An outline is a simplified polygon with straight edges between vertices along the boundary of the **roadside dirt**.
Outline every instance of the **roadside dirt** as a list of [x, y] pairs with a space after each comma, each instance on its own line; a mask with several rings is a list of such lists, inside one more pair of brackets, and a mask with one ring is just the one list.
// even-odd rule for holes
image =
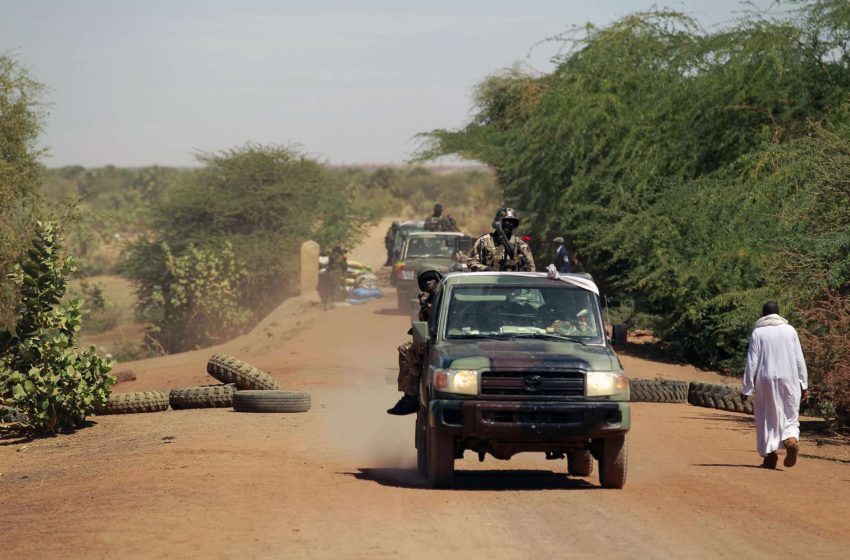
[[[623, 491], [599, 489], [596, 478], [568, 479], [564, 462], [524, 454], [504, 463], [490, 458], [481, 464], [470, 454], [459, 463], [456, 490], [428, 490], [414, 471], [413, 417], [393, 418], [383, 411], [395, 402], [396, 346], [404, 340], [409, 319], [393, 312], [394, 294], [388, 289], [385, 299], [326, 312], [304, 299], [288, 300], [250, 334], [219, 347], [272, 373], [286, 388], [310, 390], [314, 408], [307, 414], [244, 414], [226, 410], [191, 410], [96, 418], [92, 426], [71, 435], [28, 442], [0, 441], [0, 510], [3, 516], [3, 558], [388, 558], [483, 557], [496, 559], [541, 557], [562, 558], [846, 558], [850, 542], [850, 464], [812, 458], [805, 438], [800, 461], [795, 469], [758, 470], [751, 417], [683, 405], [635, 403], [629, 445], [629, 479]], [[118, 392], [213, 383], [204, 370], [209, 350], [125, 364], [138, 379], [118, 385]], [[636, 377], [715, 380], [720, 377], [683, 366], [622, 357], [627, 371]], [[368, 264], [382, 262], [382, 228], [354, 256]]]

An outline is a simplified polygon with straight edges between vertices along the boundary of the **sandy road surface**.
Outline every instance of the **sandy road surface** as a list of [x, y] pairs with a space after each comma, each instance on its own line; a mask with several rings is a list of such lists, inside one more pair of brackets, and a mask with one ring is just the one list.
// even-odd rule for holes
[[[414, 470], [413, 417], [391, 418], [383, 411], [396, 400], [394, 346], [402, 341], [407, 319], [392, 312], [393, 293], [385, 298], [362, 306], [323, 312], [301, 300], [291, 300], [252, 333], [223, 347], [266, 369], [288, 387], [312, 391], [314, 408], [307, 414], [279, 415], [242, 414], [226, 410], [193, 410], [96, 418], [96, 425], [69, 436], [23, 443], [0, 442], [0, 558], [316, 558], [414, 558], [455, 557], [496, 558], [694, 558], [846, 558], [850, 549], [850, 465], [807, 458], [805, 447], [798, 467], [771, 472], [759, 469], [749, 417], [683, 405], [634, 404], [628, 481], [625, 490], [600, 490], [596, 478], [569, 479], [564, 464], [525, 454], [505, 463], [489, 458], [481, 465], [471, 453], [459, 463], [456, 490], [426, 489]], [[209, 350], [127, 365], [140, 379], [119, 386], [120, 391], [210, 383], [203, 370]], [[631, 368], [673, 376], [686, 376], [687, 369], [635, 360]]]

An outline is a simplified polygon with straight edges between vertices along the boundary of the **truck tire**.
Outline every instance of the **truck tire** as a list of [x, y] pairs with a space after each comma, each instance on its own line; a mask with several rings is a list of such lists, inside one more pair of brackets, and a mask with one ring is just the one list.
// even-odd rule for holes
[[454, 458], [453, 439], [450, 434], [445, 434], [433, 428], [427, 428], [427, 445], [426, 443], [428, 463], [427, 467], [429, 480], [433, 488], [446, 488], [452, 485], [454, 470]]
[[213, 377], [224, 383], [233, 383], [240, 390], [277, 390], [281, 388], [279, 382], [265, 372], [227, 354], [217, 353], [210, 357], [207, 366], [207, 372]]
[[176, 410], [183, 409], [206, 408], [228, 407], [232, 406], [233, 396], [235, 392], [235, 384], [222, 384], [220, 385], [213, 385], [171, 389], [169, 393], [169, 402], [172, 409]]
[[589, 450], [574, 450], [567, 454], [568, 473], [573, 476], [580, 477], [586, 477], [591, 475], [593, 471], [593, 458]]
[[627, 445], [625, 436], [624, 435], [607, 438], [602, 441], [602, 448], [599, 463], [599, 480], [602, 487], [607, 488], [621, 489], [625, 485], [627, 470]]
[[99, 415], [143, 413], [150, 412], [158, 412], [167, 410], [169, 403], [168, 397], [164, 392], [156, 391], [148, 391], [144, 392], [135, 392], [111, 394], [107, 403], [104, 406], [96, 408], [95, 413]]
[[307, 412], [311, 407], [311, 397], [309, 393], [298, 391], [266, 390], [246, 390], [235, 392], [233, 396], [233, 409], [239, 412], [287, 413]]
[[421, 406], [417, 415], [415, 429], [415, 443], [417, 454], [417, 469], [422, 476], [428, 476], [428, 470], [427, 437], [426, 427], [427, 429], [427, 410]]
[[635, 402], [686, 403], [688, 396], [689, 382], [660, 379], [630, 379], [630, 401]]

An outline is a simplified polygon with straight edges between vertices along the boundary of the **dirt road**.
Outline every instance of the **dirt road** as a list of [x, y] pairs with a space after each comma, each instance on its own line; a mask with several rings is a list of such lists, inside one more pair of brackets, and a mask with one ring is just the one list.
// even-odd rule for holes
[[[460, 462], [455, 490], [426, 489], [414, 469], [413, 417], [391, 418], [383, 411], [395, 401], [395, 346], [403, 340], [408, 319], [393, 312], [394, 293], [379, 301], [324, 313], [303, 300], [290, 300], [253, 332], [222, 347], [271, 372], [285, 387], [310, 390], [314, 408], [304, 415], [243, 414], [225, 410], [193, 410], [96, 418], [95, 425], [68, 436], [24, 443], [0, 441], [0, 558], [431, 558], [672, 558], [846, 558], [850, 549], [850, 465], [806, 457], [805, 439], [798, 467], [770, 472], [753, 467], [758, 463], [750, 417], [683, 405], [633, 404], [628, 481], [624, 490], [600, 490], [596, 478], [568, 479], [564, 464], [525, 454], [505, 463], [489, 458], [481, 464], [470, 453]], [[139, 380], [119, 385], [118, 391], [212, 383], [203, 370], [210, 350], [125, 365]], [[631, 359], [626, 366], [647, 373], [686, 378], [689, 369]]]

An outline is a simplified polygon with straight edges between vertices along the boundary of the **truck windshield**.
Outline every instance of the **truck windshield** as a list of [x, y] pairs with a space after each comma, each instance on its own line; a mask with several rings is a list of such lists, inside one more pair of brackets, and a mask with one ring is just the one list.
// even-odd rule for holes
[[594, 293], [560, 283], [556, 286], [545, 287], [497, 286], [460, 286], [452, 287], [446, 321], [446, 338], [519, 337], [535, 337], [558, 338], [585, 343], [602, 343], [602, 329], [599, 323], [598, 300]]
[[408, 239], [407, 258], [440, 257], [450, 257], [454, 254], [455, 240], [452, 238], [438, 238], [416, 237], [412, 237]]

